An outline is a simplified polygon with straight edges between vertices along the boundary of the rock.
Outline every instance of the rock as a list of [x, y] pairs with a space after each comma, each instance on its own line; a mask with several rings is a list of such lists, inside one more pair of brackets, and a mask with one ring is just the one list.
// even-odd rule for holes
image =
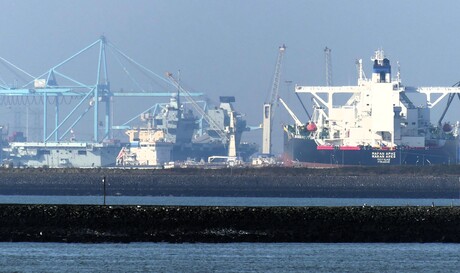
[[76, 242], [253, 242], [456, 242], [460, 242], [460, 207], [281, 207], [200, 207], [178, 206], [110, 206], [68, 205], [0, 205], [0, 241]]

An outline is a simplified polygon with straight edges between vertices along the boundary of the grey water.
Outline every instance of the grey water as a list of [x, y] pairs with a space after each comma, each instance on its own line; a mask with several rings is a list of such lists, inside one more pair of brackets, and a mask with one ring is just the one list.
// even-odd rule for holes
[[[106, 204], [111, 205], [149, 205], [194, 206], [364, 206], [362, 205], [374, 206], [460, 206], [460, 199], [410, 199], [388, 198], [290, 198], [268, 197], [192, 197], [170, 196], [106, 196]], [[104, 203], [102, 196], [52, 196], [30, 195], [0, 195], [0, 204], [50, 204], [99, 205]]]
[[192, 244], [141, 243], [121, 244], [73, 244], [51, 243], [0, 243], [0, 272], [239, 272], [399, 272], [458, 272], [460, 264], [458, 257], [460, 250], [460, 244], [349, 244], [267, 243]]

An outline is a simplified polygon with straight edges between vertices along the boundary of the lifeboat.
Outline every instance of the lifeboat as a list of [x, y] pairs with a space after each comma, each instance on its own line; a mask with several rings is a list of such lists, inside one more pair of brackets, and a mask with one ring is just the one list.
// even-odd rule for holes
[[315, 123], [313, 122], [309, 122], [311, 123], [308, 123], [306, 127], [307, 129], [307, 131], [312, 132], [316, 131], [317, 129], [317, 127]]

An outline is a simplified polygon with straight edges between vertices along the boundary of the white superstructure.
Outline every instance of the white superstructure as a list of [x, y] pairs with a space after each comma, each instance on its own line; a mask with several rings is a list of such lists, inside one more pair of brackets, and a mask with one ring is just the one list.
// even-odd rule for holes
[[[373, 64], [373, 72], [371, 78], [367, 79], [364, 74], [361, 60], [358, 61], [358, 86], [328, 86], [324, 87], [312, 86], [296, 86], [296, 93], [307, 93], [313, 95], [314, 109], [311, 122], [312, 126], [304, 131], [305, 137], [316, 140], [318, 145], [347, 146], [367, 146], [393, 148], [397, 146], [424, 147], [428, 138], [436, 139], [438, 132], [434, 129], [430, 129], [430, 108], [434, 106], [449, 93], [460, 93], [460, 87], [433, 87], [429, 88], [423, 87], [417, 88], [403, 86], [400, 81], [400, 77], [398, 72], [396, 79], [392, 79], [390, 62], [385, 56], [383, 50], [377, 50], [372, 58]], [[416, 107], [406, 95], [410, 93], [425, 94], [427, 105]], [[336, 106], [335, 96], [339, 94], [350, 94], [349, 100]], [[435, 100], [430, 101], [435, 93], [441, 96]]]
[[143, 128], [138, 128], [125, 131], [129, 138], [130, 145], [126, 147], [122, 147], [117, 157], [117, 166], [156, 166], [161, 167], [166, 163], [171, 161], [171, 155], [173, 147], [173, 143], [167, 141], [163, 130], [156, 129], [150, 127]]

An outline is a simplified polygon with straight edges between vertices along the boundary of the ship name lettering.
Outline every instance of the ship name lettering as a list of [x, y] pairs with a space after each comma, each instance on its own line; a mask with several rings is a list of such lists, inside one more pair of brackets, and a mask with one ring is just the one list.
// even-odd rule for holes
[[372, 158], [381, 159], [392, 159], [396, 158], [396, 152], [372, 152], [371, 156]]
[[390, 162], [390, 158], [378, 158], [377, 161], [377, 163], [382, 164], [389, 164]]

